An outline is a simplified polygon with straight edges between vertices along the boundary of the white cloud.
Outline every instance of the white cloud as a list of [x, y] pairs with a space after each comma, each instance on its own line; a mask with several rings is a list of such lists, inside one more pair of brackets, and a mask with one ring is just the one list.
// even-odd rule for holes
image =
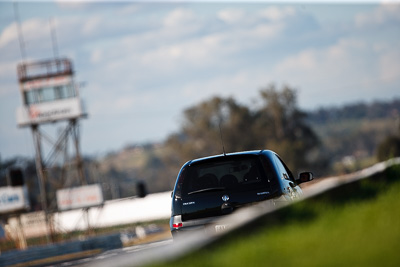
[[90, 58], [92, 63], [95, 64], [100, 62], [103, 58], [103, 50], [99, 48], [95, 48], [91, 54], [91, 57]]
[[[270, 41], [281, 33], [284, 28], [282, 23], [267, 24], [260, 22], [252, 27], [241, 28], [231, 27], [220, 31], [207, 33], [193, 37], [187, 40], [174, 40], [170, 42], [151, 50], [147, 51], [141, 56], [143, 64], [150, 65], [157, 61], [155, 68], [161, 68], [173, 69], [174, 64], [178, 60], [179, 65], [186, 64], [192, 67], [200, 66], [204, 66], [208, 64], [214, 64], [219, 65], [224, 64], [224, 59], [234, 58], [235, 53], [243, 53], [247, 50], [257, 47], [262, 47], [266, 41]], [[166, 33], [162, 31], [147, 36], [146, 42], [152, 43], [156, 43], [160, 36], [164, 36]], [[135, 42], [142, 42], [141, 40], [137, 40], [138, 36]]]
[[274, 23], [276, 24], [259, 25], [252, 30], [248, 31], [248, 34], [245, 33], [247, 32], [243, 32], [244, 37], [251, 37], [255, 38], [255, 41], [266, 40], [271, 40], [271, 38], [278, 36], [284, 29], [285, 26], [281, 23]]
[[90, 5], [90, 3], [86, 1], [70, 0], [71, 1], [59, 0], [55, 0], [56, 4], [62, 8], [76, 9], [80, 9], [87, 6], [88, 5]]
[[231, 49], [234, 45], [228, 43], [224, 35], [215, 34], [193, 39], [187, 41], [168, 44], [151, 49], [139, 55], [139, 60], [135, 63], [141, 63], [143, 67], [149, 70], [170, 73], [174, 72], [177, 73], [183, 71], [185, 72], [194, 70], [198, 68], [209, 67], [224, 64], [223, 58], [230, 53]]
[[157, 38], [152, 42], [159, 43], [167, 43], [171, 41], [184, 40], [190, 38], [201, 30], [205, 26], [205, 22], [201, 18], [194, 14], [192, 10], [183, 8], [176, 8], [170, 12], [163, 18], [161, 19], [162, 23], [159, 28], [149, 30], [157, 34], [157, 36], [153, 34], [151, 35]]
[[[400, 61], [398, 37], [399, 13], [397, 6], [378, 6], [375, 11], [358, 15], [353, 26], [332, 16], [332, 20], [319, 21], [316, 12], [339, 12], [339, 8], [330, 11], [328, 6], [313, 10], [304, 8], [266, 5], [253, 6], [239, 5], [191, 5], [176, 3], [169, 5], [137, 4], [127, 5], [90, 3], [89, 7], [78, 5], [60, 9], [55, 21], [60, 52], [71, 56], [80, 79], [88, 82], [88, 86], [83, 90], [88, 104], [90, 118], [86, 125], [98, 123], [104, 130], [104, 143], [114, 143], [106, 137], [114, 135], [105, 128], [126, 127], [124, 142], [167, 135], [169, 130], [176, 127], [173, 120], [184, 108], [215, 95], [232, 96], [239, 101], [249, 102], [256, 97], [260, 88], [273, 82], [279, 85], [285, 82], [300, 89], [299, 99], [301, 104], [313, 107], [328, 103], [364, 99], [388, 92], [392, 95], [395, 86], [398, 90]], [[19, 101], [18, 86], [16, 79], [16, 63], [20, 58], [17, 33], [15, 24], [3, 25], [0, 34], [0, 95], [13, 97]], [[22, 23], [28, 54], [31, 58], [41, 58], [52, 54], [50, 28], [46, 13]], [[92, 142], [96, 150], [100, 149], [97, 142]], [[128, 119], [139, 125], [129, 124]], [[376, 83], [371, 85], [370, 81], [376, 79]], [[133, 138], [131, 132], [138, 133]]]
[[234, 8], [228, 8], [230, 9], [225, 9], [218, 12], [217, 17], [221, 20], [228, 24], [242, 23], [245, 18], [245, 13], [242, 9]]
[[[300, 97], [304, 105], [311, 105], [345, 101], [352, 101], [362, 99], [382, 98], [400, 82], [400, 55], [398, 38], [393, 37], [393, 33], [397, 31], [400, 21], [399, 6], [383, 5], [368, 13], [359, 14], [355, 17], [354, 25], [348, 25], [346, 29], [351, 29], [351, 35], [347, 36], [338, 31], [340, 38], [336, 37], [336, 41], [327, 45], [314, 47], [310, 46], [284, 58], [275, 68], [274, 75], [277, 79], [288, 81], [292, 84], [302, 89]], [[359, 31], [360, 27], [365, 27], [366, 31]]]
[[177, 8], [169, 13], [164, 19], [164, 25], [167, 27], [173, 27], [184, 26], [187, 24], [192, 23], [196, 20], [194, 14], [191, 10], [182, 8]]
[[135, 98], [131, 96], [124, 96], [122, 97], [118, 97], [115, 102], [114, 100], [114, 104], [113, 106], [115, 107], [114, 111], [119, 112], [124, 112], [132, 108], [132, 107], [135, 102]]
[[258, 96], [258, 92], [259, 90], [273, 81], [268, 71], [256, 68], [248, 67], [238, 69], [236, 72], [223, 75], [219, 75], [206, 80], [196, 80], [186, 83], [182, 88], [179, 94], [185, 97], [186, 106], [195, 104], [204, 99], [209, 98], [212, 96], [219, 96], [228, 97], [232, 96], [241, 103], [249, 104], [252, 100]]
[[94, 16], [86, 19], [81, 27], [82, 34], [85, 35], [93, 35], [93, 34], [98, 32], [101, 28], [102, 30], [101, 24], [104, 22], [103, 19], [97, 16]]
[[[125, 37], [122, 41], [113, 43], [110, 47], [93, 51], [90, 58], [95, 61], [101, 59], [103, 63], [109, 62], [106, 73], [116, 73], [139, 94], [144, 90], [152, 89], [165, 90], [172, 85], [177, 85], [183, 90], [171, 89], [171, 94], [187, 96], [185, 101], [190, 99], [197, 100], [221, 92], [245, 97], [243, 89], [252, 87], [256, 93], [260, 86], [264, 86], [272, 82], [286, 82], [290, 85], [304, 89], [304, 96], [319, 94], [322, 102], [332, 102], [332, 96], [345, 98], [349, 88], [362, 87], [365, 93], [371, 87], [371, 80], [382, 78], [383, 69], [387, 79], [395, 77], [398, 67], [396, 54], [380, 56], [378, 61], [375, 41], [370, 43], [361, 36], [343, 37], [325, 46], [320, 46], [317, 42], [291, 51], [286, 50], [285, 56], [273, 69], [268, 61], [264, 65], [251, 66], [238, 64], [238, 59], [255, 49], [265, 50], [266, 44], [275, 40], [286, 42], [298, 37], [285, 35], [285, 29], [294, 26], [290, 23], [304, 19], [292, 8], [268, 8], [251, 17], [239, 10], [224, 10], [226, 18], [237, 12], [236, 19], [242, 18], [243, 24], [239, 27], [228, 26], [207, 31], [206, 20], [201, 20], [192, 13], [185, 14], [185, 9], [172, 10], [163, 20], [166, 26]], [[184, 37], [175, 35], [170, 31], [175, 28], [179, 31], [190, 26], [191, 22], [200, 22], [192, 32], [202, 28], [201, 34]], [[143, 101], [159, 97], [160, 92], [152, 94], [148, 92], [139, 99]], [[119, 103], [121, 107], [140, 104], [126, 100]], [[198, 79], [208, 70], [211, 74], [208, 78]], [[123, 84], [118, 90], [134, 90]], [[113, 80], [117, 83], [121, 83], [111, 76], [106, 79]], [[218, 70], [218, 75], [213, 76], [213, 70]], [[337, 93], [324, 91], [326, 90], [337, 90]], [[276, 46], [267, 51], [273, 53]], [[302, 35], [301, 31], [295, 34]], [[314, 105], [318, 103], [313, 100]], [[389, 49], [394, 47], [389, 45]]]
[[355, 18], [355, 23], [357, 27], [370, 27], [383, 26], [389, 23], [395, 22], [400, 23], [400, 4], [383, 4], [376, 9], [372, 12], [359, 14]]
[[17, 40], [18, 36], [17, 26], [16, 23], [11, 23], [13, 24], [8, 25], [3, 31], [0, 36], [0, 48], [1, 48], [16, 40]]
[[41, 40], [43, 43], [45, 39], [46, 40], [50, 39], [50, 25], [48, 20], [44, 19], [39, 19], [35, 18], [26, 21], [22, 23], [22, 32], [24, 37], [24, 41], [28, 42], [31, 41], [37, 41]]
[[117, 11], [117, 14], [124, 15], [134, 15], [138, 13], [141, 9], [139, 5], [136, 3], [126, 6], [125, 5], [122, 9]]
[[[56, 19], [57, 37], [63, 45], [75, 45], [74, 51], [79, 51], [84, 43], [87, 47], [89, 52], [88, 57], [91, 63], [95, 64], [98, 72], [105, 65], [109, 72], [125, 76], [132, 68], [138, 70], [143, 77], [137, 78], [143, 80], [156, 75], [160, 72], [164, 75], [174, 73], [176, 74], [200, 70], [197, 68], [206, 68], [230, 65], [236, 56], [252, 49], [263, 47], [266, 41], [271, 41], [281, 33], [285, 27], [283, 22], [266, 23], [261, 15], [253, 16], [250, 12], [243, 17], [245, 27], [227, 27], [210, 31], [207, 27], [209, 18], [200, 18], [189, 9], [178, 8], [173, 10], [160, 20], [164, 22], [164, 27], [155, 28], [136, 33], [125, 31], [121, 38], [108, 39], [107, 34], [113, 29], [126, 26], [115, 22], [111, 28], [105, 17], [88, 15], [86, 18], [70, 17]], [[50, 49], [50, 32], [40, 38], [33, 39], [29, 37], [29, 47], [33, 50], [45, 41]], [[40, 28], [49, 27], [48, 21], [30, 21], [31, 32], [41, 32]], [[290, 14], [291, 12], [283, 10], [282, 14]], [[246, 13], [238, 9], [236, 13]], [[98, 40], [96, 36], [103, 36]]]
[[296, 15], [296, 12], [294, 8], [290, 7], [282, 7], [272, 6], [274, 7], [267, 8], [261, 11], [260, 12], [261, 17], [265, 18], [270, 21], [274, 22], [277, 21], [281, 21], [289, 17]]
[[[288, 57], [278, 64], [273, 76], [284, 81], [288, 81], [293, 85], [300, 88], [301, 92], [300, 98], [303, 105], [310, 106], [321, 105], [334, 102], [352, 101], [362, 99], [382, 98], [385, 93], [379, 89], [383, 83], [389, 80], [393, 81], [399, 78], [399, 53], [391, 53], [380, 56], [375, 49], [374, 44], [355, 38], [345, 38], [338, 40], [335, 44], [325, 47], [308, 49]], [[392, 45], [390, 51], [396, 50]]]
[[359, 55], [358, 53], [363, 51], [367, 48], [367, 44], [363, 41], [359, 39], [346, 38], [340, 39], [339, 39], [337, 43], [327, 48], [327, 56], [332, 62], [337, 61], [348, 61], [353, 55], [357, 57]]
[[307, 71], [307, 72], [315, 70], [318, 64], [318, 58], [317, 60], [318, 55], [317, 51], [313, 50], [314, 49], [310, 49], [301, 52], [295, 56], [289, 57], [285, 59], [280, 63], [278, 64], [277, 69], [279, 72], [284, 73], [296, 71], [296, 70]]
[[[48, 55], [52, 53], [52, 44], [50, 23], [48, 19], [34, 18], [25, 21], [21, 23], [21, 35], [22, 37], [24, 50], [27, 57], [31, 57], [37, 54], [41, 51], [46, 51]], [[4, 28], [0, 36], [0, 49], [8, 52], [1, 56], [9, 58], [20, 58], [20, 47], [17, 27], [15, 23], [13, 23]], [[65, 31], [64, 25], [57, 19], [54, 19], [54, 25], [59, 44], [65, 40], [64, 35], [69, 31]], [[74, 25], [69, 32], [74, 31], [76, 37], [76, 25]]]
[[319, 49], [312, 48], [304, 50], [295, 55], [289, 56], [276, 66], [279, 73], [301, 73], [300, 76], [306, 75], [309, 76], [331, 76], [333, 73], [340, 77], [339, 73], [345, 74], [347, 71], [352, 69], [355, 71], [354, 67], [365, 62], [359, 62], [363, 59], [362, 56], [368, 54], [372, 48], [368, 48], [367, 44], [360, 40], [354, 39], [340, 39], [336, 44]]
[[380, 79], [385, 82], [388, 83], [392, 83], [396, 81], [400, 82], [400, 50], [392, 49], [388, 49], [381, 55], [379, 59], [379, 63]]
[[[198, 101], [201, 97], [220, 92], [229, 92], [235, 95], [248, 95], [242, 92], [243, 88], [249, 88], [253, 86], [255, 91], [273, 81], [265, 75], [269, 72], [264, 64], [264, 68], [260, 70], [258, 66], [238, 64], [238, 58], [242, 57], [246, 61], [251, 61], [244, 56], [255, 49], [264, 50], [265, 44], [274, 40], [281, 35], [285, 27], [285, 21], [266, 22], [262, 15], [251, 16], [251, 12], [244, 17], [247, 21], [240, 27], [229, 25], [209, 31], [206, 19], [201, 20], [193, 14], [185, 15], [183, 9], [175, 9], [161, 19], [167, 26], [128, 35], [121, 39], [112, 41], [96, 47], [90, 47], [90, 61], [97, 65], [91, 77], [96, 78], [101, 77], [103, 83], [98, 86], [105, 88], [115, 87], [114, 92], [123, 93], [126, 100], [117, 103], [111, 100], [115, 95], [99, 98], [105, 101], [110, 101], [109, 105], [114, 106], [128, 107], [130, 105], [140, 105], [146, 101], [150, 103], [160, 97], [161, 91], [171, 87], [170, 92], [177, 99], [184, 93], [189, 97], [191, 90], [198, 93], [192, 99]], [[199, 34], [187, 36], [179, 36], [170, 32], [176, 30], [182, 32], [192, 26], [196, 22], [197, 29], [202, 29]], [[142, 99], [138, 102], [131, 102], [129, 94], [134, 90], [137, 99]], [[183, 92], [173, 88], [174, 86], [178, 88], [186, 88]], [[159, 90], [151, 96], [152, 90]], [[142, 95], [143, 91], [147, 91], [146, 96]]]

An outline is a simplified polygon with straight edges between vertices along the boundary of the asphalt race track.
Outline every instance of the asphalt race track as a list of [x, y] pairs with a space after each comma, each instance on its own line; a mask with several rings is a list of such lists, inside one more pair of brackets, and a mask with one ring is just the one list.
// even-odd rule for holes
[[[218, 223], [224, 224], [225, 220], [232, 222], [231, 226], [228, 231], [216, 233], [212, 231], [202, 232], [194, 232], [189, 234], [183, 239], [174, 240], [170, 239], [146, 244], [133, 246], [109, 251], [84, 259], [68, 262], [61, 263], [53, 266], [94, 266], [98, 267], [119, 266], [141, 266], [159, 261], [164, 261], [181, 256], [191, 251], [204, 246], [212, 242], [228, 232], [244, 225], [273, 211], [291, 204], [286, 202], [275, 206], [261, 202], [258, 204], [238, 211], [228, 216], [222, 218]], [[339, 186], [367, 178], [376, 173], [382, 172], [388, 167], [396, 164], [400, 164], [400, 157], [389, 161], [379, 163], [358, 172], [338, 177], [332, 177], [318, 180], [303, 189], [304, 193], [304, 198], [309, 198], [320, 194]]]
[[109, 261], [109, 259], [118, 261], [120, 257], [128, 257], [132, 259], [132, 266], [136, 265], [134, 260], [137, 256], [145, 251], [151, 251], [158, 247], [169, 246], [173, 242], [171, 238], [166, 240], [150, 243], [137, 245], [114, 250], [106, 251], [100, 254], [82, 259], [76, 260], [55, 264], [49, 266], [55, 266], [59, 267], [63, 266], [67, 267], [72, 266], [99, 266], [105, 260]]

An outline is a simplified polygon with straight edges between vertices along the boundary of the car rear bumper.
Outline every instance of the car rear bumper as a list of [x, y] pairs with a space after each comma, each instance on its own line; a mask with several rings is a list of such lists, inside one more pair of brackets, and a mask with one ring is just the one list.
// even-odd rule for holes
[[213, 227], [208, 227], [217, 225], [217, 221], [223, 217], [223, 216], [212, 217], [187, 221], [182, 221], [180, 215], [177, 216], [175, 216], [171, 217], [170, 221], [170, 225], [171, 233], [174, 238], [184, 235], [186, 233], [197, 231], [215, 231]]

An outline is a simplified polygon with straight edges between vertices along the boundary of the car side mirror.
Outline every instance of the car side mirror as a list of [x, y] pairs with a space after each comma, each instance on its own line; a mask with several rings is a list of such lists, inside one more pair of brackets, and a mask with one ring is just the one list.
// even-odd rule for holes
[[297, 180], [296, 181], [297, 184], [299, 184], [311, 181], [314, 179], [313, 173], [311, 172], [304, 172], [300, 173]]

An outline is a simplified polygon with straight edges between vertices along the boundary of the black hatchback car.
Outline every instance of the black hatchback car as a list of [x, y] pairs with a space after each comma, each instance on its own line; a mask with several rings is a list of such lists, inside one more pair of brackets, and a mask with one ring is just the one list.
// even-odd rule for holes
[[295, 179], [290, 170], [275, 152], [268, 150], [240, 152], [208, 157], [189, 161], [182, 166], [177, 179], [172, 196], [172, 212], [170, 222], [171, 233], [174, 237], [187, 230], [203, 228], [221, 216], [232, 212], [241, 207], [267, 200], [278, 201], [291, 201], [298, 198], [302, 195], [302, 191], [298, 184], [313, 180], [313, 174], [309, 172], [300, 173], [299, 178]]

